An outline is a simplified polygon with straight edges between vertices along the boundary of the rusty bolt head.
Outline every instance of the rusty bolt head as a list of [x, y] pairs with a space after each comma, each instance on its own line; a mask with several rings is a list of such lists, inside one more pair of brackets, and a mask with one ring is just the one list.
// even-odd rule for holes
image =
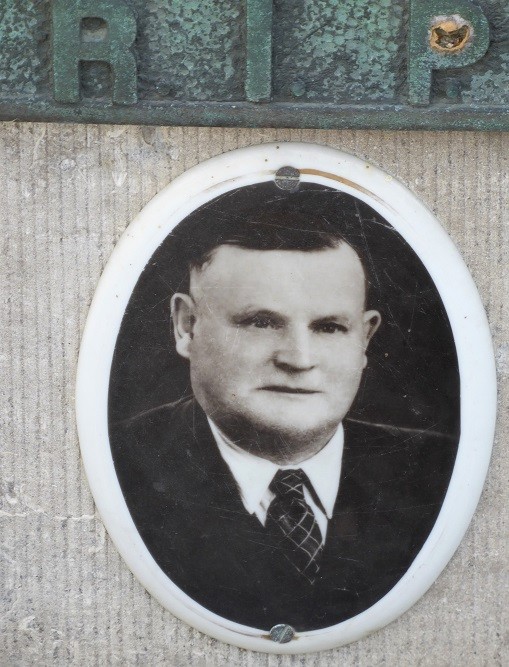
[[435, 51], [441, 53], [455, 53], [463, 50], [473, 37], [473, 29], [471, 24], [458, 15], [451, 16], [442, 16], [436, 17], [432, 20], [429, 39], [431, 48]]

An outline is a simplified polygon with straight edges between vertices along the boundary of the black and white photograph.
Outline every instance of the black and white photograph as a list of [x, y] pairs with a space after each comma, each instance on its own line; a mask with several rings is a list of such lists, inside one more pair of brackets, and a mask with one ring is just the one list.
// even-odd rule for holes
[[276, 624], [287, 624], [297, 632], [319, 631], [357, 616], [379, 602], [404, 577], [427, 540], [440, 513], [453, 472], [460, 438], [460, 377], [455, 340], [441, 295], [420, 257], [398, 231], [364, 199], [344, 190], [297, 177], [291, 182], [274, 177], [220, 193], [186, 215], [159, 244], [144, 267], [129, 298], [116, 338], [108, 386], [108, 431], [113, 465], [127, 509], [150, 556], [173, 584], [200, 607], [228, 621], [268, 632]]

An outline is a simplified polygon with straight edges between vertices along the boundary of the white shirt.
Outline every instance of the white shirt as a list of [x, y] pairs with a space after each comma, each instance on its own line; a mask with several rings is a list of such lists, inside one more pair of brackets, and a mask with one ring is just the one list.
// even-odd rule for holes
[[307, 476], [326, 513], [315, 503], [309, 490], [304, 485], [304, 497], [314, 514], [322, 535], [322, 543], [325, 542], [328, 520], [331, 518], [339, 487], [344, 439], [344, 432], [341, 423], [334, 435], [324, 448], [314, 455], [301, 463], [281, 466], [245, 451], [226, 438], [213, 422], [207, 418], [220, 453], [230, 470], [237, 483], [244, 506], [250, 514], [255, 514], [264, 526], [268, 508], [275, 496], [269, 488], [271, 482], [278, 470], [301, 469]]

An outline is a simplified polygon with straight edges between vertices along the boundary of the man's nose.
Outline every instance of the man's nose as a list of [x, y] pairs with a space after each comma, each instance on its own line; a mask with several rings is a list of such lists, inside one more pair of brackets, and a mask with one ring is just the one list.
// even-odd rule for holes
[[309, 370], [315, 367], [315, 361], [312, 348], [311, 333], [307, 327], [303, 328], [295, 327], [286, 331], [280, 339], [278, 347], [274, 355], [274, 362], [277, 367], [289, 372], [295, 372]]

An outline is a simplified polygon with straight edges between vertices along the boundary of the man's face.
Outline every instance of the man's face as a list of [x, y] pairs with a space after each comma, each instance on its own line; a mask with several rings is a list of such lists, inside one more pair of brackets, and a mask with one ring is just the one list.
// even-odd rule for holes
[[365, 352], [369, 339], [379, 324], [380, 316], [376, 311], [365, 311], [365, 278], [360, 259], [350, 246], [342, 242], [338, 247], [314, 251], [259, 251], [224, 245], [215, 250], [211, 260], [201, 270], [192, 270], [190, 295], [175, 294], [172, 302], [178, 353], [190, 360], [191, 383], [196, 398], [208, 416], [231, 438], [241, 442], [243, 433], [260, 436], [259, 441], [246, 444], [254, 452], [272, 458], [270, 439], [286, 444], [296, 455], [287, 452], [287, 460], [306, 457], [326, 443], [348, 411], [356, 395], [366, 360]]

